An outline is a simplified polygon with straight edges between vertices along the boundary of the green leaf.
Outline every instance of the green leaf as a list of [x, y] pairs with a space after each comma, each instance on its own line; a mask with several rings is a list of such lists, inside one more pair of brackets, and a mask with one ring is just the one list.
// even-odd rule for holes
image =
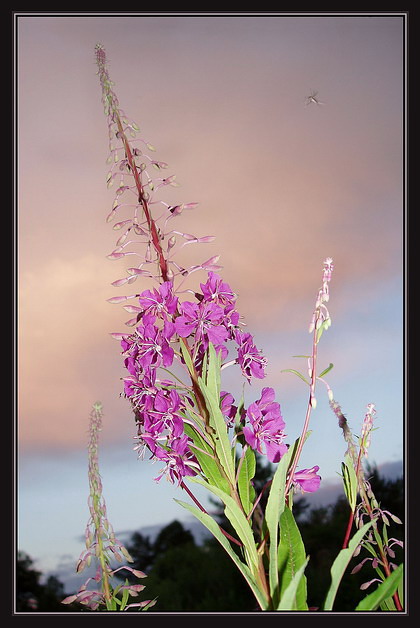
[[403, 564], [400, 564], [377, 588], [377, 589], [368, 595], [359, 603], [355, 609], [357, 611], [369, 611], [376, 610], [379, 606], [395, 593], [402, 582], [403, 576]]
[[205, 399], [209, 415], [209, 420], [210, 426], [214, 431], [212, 436], [215, 447], [215, 451], [228, 479], [235, 486], [235, 470], [234, 459], [231, 445], [229, 440], [228, 431], [225, 419], [220, 409], [220, 357], [216, 355], [214, 347], [210, 344], [208, 350], [208, 366], [205, 382], [201, 376], [198, 380], [199, 385]]
[[352, 512], [354, 511], [356, 504], [358, 488], [358, 482], [356, 473], [350, 456], [347, 454], [345, 457], [345, 462], [343, 462], [341, 466], [342, 470], [342, 476], [344, 488], [344, 491], [348, 500]]
[[400, 601], [403, 606], [404, 602], [404, 582], [403, 578], [402, 578], [399, 584], [398, 589], [398, 594]]
[[191, 375], [194, 371], [194, 368], [191, 357], [188, 350], [182, 341], [181, 340], [180, 345], [181, 351], [185, 362], [189, 372]]
[[357, 531], [350, 541], [348, 547], [340, 551], [331, 568], [331, 584], [324, 603], [324, 610], [330, 611], [332, 609], [338, 588], [345, 571], [352, 557], [355, 550], [372, 524], [372, 521], [370, 521]]
[[221, 379], [221, 357], [220, 353], [217, 354], [213, 344], [209, 342], [209, 346], [207, 352], [207, 371], [205, 380], [208, 389], [213, 396], [218, 400], [218, 404], [220, 403]]
[[[127, 604], [127, 603], [129, 596], [129, 590], [124, 588], [121, 601], [121, 605], [120, 610], [124, 610], [124, 609]], [[127, 579], [125, 581], [125, 585], [128, 585], [129, 583]]]
[[310, 385], [310, 382], [298, 371], [294, 369], [285, 369], [280, 372], [290, 372], [295, 374], [299, 377], [308, 385]]
[[328, 373], [333, 367], [333, 365], [331, 362], [328, 367], [323, 371], [322, 372], [318, 377], [322, 377]]
[[268, 603], [262, 592], [259, 588], [251, 571], [247, 565], [242, 562], [231, 546], [227, 538], [221, 531], [219, 525], [215, 522], [211, 516], [203, 512], [191, 505], [176, 499], [173, 500], [185, 508], [197, 518], [213, 535], [223, 547], [242, 574], [251, 589], [259, 604], [262, 610], [268, 610]]
[[279, 596], [278, 550], [278, 543], [279, 523], [280, 517], [285, 507], [285, 492], [286, 476], [292, 451], [290, 448], [283, 456], [278, 464], [276, 471], [273, 477], [267, 501], [265, 513], [265, 519], [269, 533], [270, 538], [269, 553], [269, 572], [270, 592], [275, 605]]
[[199, 463], [204, 475], [209, 483], [220, 488], [225, 492], [230, 493], [229, 481], [222, 475], [214, 457], [214, 453], [210, 446], [193, 426], [185, 422], [184, 425], [184, 431], [192, 440], [191, 448]]
[[[280, 599], [282, 599], [287, 588], [300, 568], [307, 563], [305, 549], [300, 532], [291, 510], [286, 506], [280, 517], [280, 540], [278, 550], [278, 565], [280, 584]], [[308, 610], [307, 601], [306, 577], [302, 576], [296, 590], [296, 598], [294, 602], [293, 610]]]
[[255, 496], [255, 491], [252, 485], [251, 481], [255, 475], [256, 467], [255, 453], [250, 447], [246, 447], [243, 458], [240, 463], [241, 464], [238, 476], [238, 485], [239, 493], [244, 510], [247, 516], [251, 512]]
[[302, 566], [298, 570], [294, 576], [292, 580], [286, 589], [284, 593], [280, 602], [277, 607], [277, 610], [282, 610], [286, 611], [291, 610], [295, 610], [294, 606], [296, 598], [298, 588], [302, 579], [304, 575], [304, 571], [310, 558], [307, 558]]
[[252, 564], [257, 570], [259, 561], [254, 538], [250, 523], [241, 509], [234, 499], [217, 487], [209, 485], [203, 480], [197, 476], [189, 477], [189, 481], [200, 484], [222, 500], [225, 505], [225, 514], [235, 530], [244, 547], [248, 558], [248, 564]]

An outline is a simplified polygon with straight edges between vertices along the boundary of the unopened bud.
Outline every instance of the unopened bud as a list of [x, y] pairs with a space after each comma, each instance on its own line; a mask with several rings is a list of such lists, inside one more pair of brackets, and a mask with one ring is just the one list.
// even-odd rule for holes
[[134, 562], [134, 560], [124, 546], [120, 546], [120, 550], [126, 559], [130, 562]]

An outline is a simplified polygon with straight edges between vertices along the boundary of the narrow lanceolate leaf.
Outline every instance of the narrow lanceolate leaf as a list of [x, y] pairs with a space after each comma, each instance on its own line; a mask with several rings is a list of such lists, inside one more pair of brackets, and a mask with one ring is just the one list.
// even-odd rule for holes
[[335, 560], [331, 568], [331, 584], [324, 603], [324, 610], [328, 611], [332, 610], [334, 602], [340, 582], [356, 548], [362, 540], [365, 535], [372, 524], [371, 520], [362, 527], [362, 528], [358, 530], [349, 542], [348, 548], [341, 550]]
[[219, 526], [210, 515], [201, 511], [197, 508], [191, 505], [176, 499], [175, 500], [176, 502], [185, 508], [195, 516], [213, 535], [223, 547], [242, 574], [252, 591], [258, 602], [261, 609], [266, 611], [268, 608], [268, 603], [258, 586], [252, 573], [248, 566], [242, 562], [236, 553], [232, 548], [227, 538], [221, 531]]
[[278, 543], [279, 525], [280, 517], [285, 507], [285, 491], [286, 477], [292, 451], [290, 448], [279, 462], [275, 473], [273, 477], [267, 502], [265, 513], [265, 518], [269, 534], [270, 541], [269, 550], [269, 573], [270, 591], [274, 604], [278, 603], [279, 595], [278, 553]]
[[248, 564], [257, 570], [259, 561], [254, 538], [250, 523], [241, 509], [234, 499], [216, 486], [212, 486], [208, 484], [203, 480], [196, 476], [189, 478], [189, 481], [197, 483], [203, 486], [215, 495], [221, 499], [225, 506], [225, 514], [232, 525], [244, 547], [245, 552]]
[[345, 458], [345, 462], [342, 463], [342, 474], [344, 489], [347, 498], [351, 509], [353, 512], [355, 510], [357, 497], [357, 489], [358, 483], [356, 473], [351, 459], [348, 453]]
[[286, 589], [284, 593], [280, 602], [277, 607], [277, 610], [281, 610], [285, 611], [290, 610], [295, 610], [294, 606], [298, 589], [301, 581], [304, 576], [304, 572], [308, 562], [309, 557], [298, 570], [294, 576], [292, 580]]
[[[129, 596], [129, 591], [128, 589], [124, 589], [121, 601], [121, 609], [119, 610], [124, 610], [127, 604]], [[126, 587], [129, 583], [126, 579], [125, 583]]]
[[212, 343], [209, 343], [207, 354], [208, 358], [207, 362], [208, 366], [206, 376], [206, 384], [210, 393], [219, 400], [221, 384], [220, 385], [221, 377], [220, 371], [221, 365], [221, 359], [220, 355], [216, 354], [215, 348]]
[[[282, 600], [286, 590], [302, 566], [307, 563], [305, 550], [299, 529], [296, 523], [291, 510], [286, 506], [280, 517], [280, 540], [278, 550], [278, 565], [280, 585], [280, 600]], [[296, 595], [293, 606], [290, 610], [308, 610], [307, 601], [307, 595], [306, 578], [303, 574], [298, 584], [296, 590]]]
[[319, 374], [319, 377], [323, 377], [333, 368], [333, 364], [331, 362], [328, 367]]
[[302, 379], [306, 384], [310, 385], [310, 383], [303, 375], [303, 374], [298, 371], [294, 369], [284, 369], [280, 372], [288, 372], [293, 373]]
[[184, 342], [180, 342], [180, 348], [186, 365], [188, 369], [190, 374], [192, 374], [194, 370], [194, 368], [191, 357], [188, 351], [188, 350], [183, 343]]
[[255, 453], [251, 448], [247, 447], [242, 460], [238, 476], [238, 486], [240, 498], [246, 515], [249, 515], [252, 509], [255, 497], [255, 491], [251, 482], [255, 475], [256, 467]]
[[365, 597], [358, 605], [355, 609], [357, 611], [371, 611], [375, 610], [385, 601], [392, 596], [401, 584], [403, 577], [403, 564], [400, 564], [377, 588], [377, 589]]
[[197, 430], [187, 423], [185, 423], [184, 426], [185, 433], [192, 439], [192, 443], [190, 446], [199, 463], [204, 475], [209, 483], [209, 484], [220, 487], [224, 492], [229, 493], [229, 484], [225, 477], [221, 473], [214, 456], [214, 453], [211, 448]]
[[206, 376], [206, 381], [199, 377], [199, 385], [206, 402], [207, 408], [209, 412], [209, 423], [214, 432], [213, 437], [216, 453], [227, 476], [233, 486], [235, 483], [235, 471], [234, 458], [229, 438], [225, 419], [220, 409], [220, 357], [218, 357], [212, 344], [210, 344], [208, 351], [208, 362]]

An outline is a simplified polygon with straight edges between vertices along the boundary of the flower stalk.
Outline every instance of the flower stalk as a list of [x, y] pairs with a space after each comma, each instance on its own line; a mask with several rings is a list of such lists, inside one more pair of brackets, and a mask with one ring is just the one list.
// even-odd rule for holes
[[[147, 574], [126, 565], [114, 569], [111, 561], [116, 560], [121, 564], [124, 558], [129, 562], [134, 562], [129, 553], [122, 543], [115, 536], [114, 530], [107, 517], [106, 506], [102, 491], [102, 483], [99, 471], [98, 450], [99, 433], [102, 428], [103, 411], [101, 402], [95, 402], [90, 415], [89, 430], [88, 459], [88, 472], [90, 493], [88, 501], [90, 514], [85, 533], [86, 548], [79, 557], [76, 568], [77, 573], [81, 573], [85, 568], [90, 566], [92, 559], [97, 560], [97, 569], [94, 577], [89, 577], [76, 594], [68, 596], [61, 602], [68, 605], [76, 601], [92, 610], [96, 610], [103, 605], [108, 611], [119, 610], [125, 610], [130, 607], [136, 607], [146, 610], [156, 602], [149, 600], [127, 605], [130, 596], [136, 597], [140, 591], [144, 589], [144, 585], [130, 584], [126, 581], [124, 585], [118, 585], [114, 588], [111, 581], [115, 574], [122, 569], [129, 571], [138, 578], [144, 578]], [[100, 584], [100, 590], [86, 588], [91, 579]]]

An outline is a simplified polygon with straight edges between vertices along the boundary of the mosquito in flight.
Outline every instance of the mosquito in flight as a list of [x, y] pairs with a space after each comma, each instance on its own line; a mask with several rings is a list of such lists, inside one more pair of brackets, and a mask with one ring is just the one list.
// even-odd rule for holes
[[311, 90], [311, 91], [310, 95], [306, 98], [305, 103], [306, 106], [312, 104], [321, 105], [326, 104], [318, 100], [317, 95], [318, 95], [318, 91]]

